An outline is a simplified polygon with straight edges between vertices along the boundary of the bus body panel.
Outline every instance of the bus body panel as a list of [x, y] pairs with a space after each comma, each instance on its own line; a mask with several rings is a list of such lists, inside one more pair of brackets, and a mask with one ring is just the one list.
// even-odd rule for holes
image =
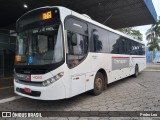
[[[91, 19], [63, 7], [57, 7], [60, 11], [60, 17], [62, 24], [63, 32], [64, 52], [65, 60], [64, 64], [59, 67], [56, 69], [49, 72], [45, 74], [36, 75], [31, 75], [31, 81], [34, 82], [39, 81], [37, 82], [42, 82], [58, 74], [59, 73], [63, 72], [65, 74], [60, 79], [48, 86], [31, 86], [23, 84], [17, 83], [14, 79], [14, 90], [16, 94], [34, 99], [49, 100], [55, 100], [73, 97], [74, 96], [85, 92], [93, 89], [94, 87], [94, 80], [97, 72], [101, 69], [102, 69], [106, 72], [107, 78], [107, 84], [111, 83], [126, 77], [133, 75], [135, 72], [135, 67], [137, 64], [139, 68], [139, 72], [143, 70], [146, 66], [146, 59], [144, 55], [127, 55], [123, 54], [103, 53], [97, 53], [88, 51], [87, 57], [76, 66], [72, 68], [69, 68], [67, 64], [67, 55], [66, 55], [68, 51], [67, 42], [67, 29], [66, 31], [64, 27], [65, 19], [69, 16], [71, 16], [79, 19], [87, 23], [96, 25], [97, 26], [104, 29], [120, 35], [124, 36], [133, 40], [135, 40], [131, 38], [124, 34], [107, 27]], [[29, 88], [33, 91], [38, 91], [42, 93], [39, 97], [35, 97], [30, 95], [23, 94], [19, 92], [16, 91], [16, 88], [20, 88], [24, 90], [25, 88]]]
[[91, 70], [91, 66], [90, 62], [91, 60], [91, 56], [89, 53], [86, 58], [77, 66], [71, 69], [69, 69], [71, 78], [71, 96], [74, 96], [81, 93], [85, 92], [87, 90], [93, 89], [93, 79], [94, 81], [92, 74], [93, 74]]
[[[65, 72], [64, 73], [63, 77], [62, 77], [58, 80], [52, 84], [48, 86], [35, 86], [34, 84], [32, 85], [20, 84], [14, 81], [14, 90], [16, 94], [21, 94], [19, 95], [35, 99], [49, 100], [53, 100], [62, 99], [70, 96], [70, 90], [67, 88], [70, 88], [70, 84], [67, 84], [71, 82], [69, 78], [68, 80], [68, 75], [67, 71], [68, 71], [66, 68], [66, 64], [63, 64], [63, 65], [53, 71], [50, 72], [43, 75], [41, 75], [43, 79], [43, 81], [46, 80], [44, 76], [49, 75], [47, 74], [51, 74], [52, 76], [52, 77], [61, 72]], [[33, 91], [37, 91], [42, 93], [41, 94], [39, 97], [36, 97], [24, 94], [21, 93], [16, 91], [16, 88], [19, 88], [23, 90], [26, 88], [28, 88]], [[36, 81], [39, 82], [40, 82], [38, 78]], [[36, 76], [35, 74], [34, 76]], [[47, 78], [48, 80], [48, 77]]]

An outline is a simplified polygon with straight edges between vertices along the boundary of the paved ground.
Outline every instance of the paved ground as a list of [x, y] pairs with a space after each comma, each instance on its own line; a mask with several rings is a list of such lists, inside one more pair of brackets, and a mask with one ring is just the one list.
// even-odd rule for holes
[[[85, 93], [72, 98], [63, 100], [55, 101], [42, 101], [25, 98], [6, 103], [0, 104], [0, 110], [3, 111], [34, 111], [145, 111], [160, 111], [160, 77], [159, 72], [143, 72], [137, 77], [139, 78], [131, 78], [133, 77], [126, 78], [120, 81], [108, 85], [108, 89], [104, 91], [101, 95], [97, 96], [92, 96]], [[128, 120], [133, 118], [120, 118]], [[76, 119], [83, 119], [81, 118], [73, 118]], [[103, 119], [101, 118], [93, 118], [96, 119]], [[85, 118], [88, 119], [90, 118]], [[109, 118], [112, 119], [114, 118]], [[147, 118], [150, 119], [152, 118]]]
[[5, 78], [0, 78], [0, 100], [6, 98], [10, 97], [15, 96], [13, 89], [14, 91], [13, 86], [13, 77], [7, 77]]
[[147, 69], [146, 67], [145, 71], [159, 71], [160, 73], [160, 63], [147, 63]]
[[[22, 98], [17, 100], [5, 103], [0, 104], [0, 111], [160, 111], [160, 72], [155, 70], [160, 70], [160, 64], [158, 68], [157, 65], [155, 65], [149, 64], [147, 69], [143, 72], [136, 78], [129, 77], [111, 84], [107, 86], [109, 87], [100, 95], [98, 96], [93, 96], [86, 93], [79, 95], [69, 99], [54, 101], [44, 101], [34, 100], [26, 98]], [[75, 120], [101, 120], [105, 119], [116, 120], [122, 119], [120, 120], [160, 120], [160, 118], [137, 118], [132, 118], [120, 117], [122, 118], [110, 117], [105, 118], [97, 117], [91, 118], [83, 117], [79, 117], [59, 118], [55, 117], [54, 119], [65, 120], [71, 119]], [[7, 93], [4, 93], [1, 89], [0, 92], [0, 96], [6, 95], [7, 97]], [[11, 91], [13, 92], [12, 88], [8, 88], [5, 92], [7, 91]], [[42, 120], [52, 119], [54, 118], [42, 118]], [[6, 84], [6, 85], [10, 86], [13, 84]], [[21, 118], [18, 118], [18, 120], [21, 120]], [[11, 120], [14, 118], [10, 118]]]

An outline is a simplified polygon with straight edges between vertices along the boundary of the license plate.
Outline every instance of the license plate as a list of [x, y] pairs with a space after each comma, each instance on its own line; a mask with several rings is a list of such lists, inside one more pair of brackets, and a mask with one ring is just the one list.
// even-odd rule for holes
[[27, 93], [31, 93], [31, 89], [28, 88], [24, 88], [24, 91]]

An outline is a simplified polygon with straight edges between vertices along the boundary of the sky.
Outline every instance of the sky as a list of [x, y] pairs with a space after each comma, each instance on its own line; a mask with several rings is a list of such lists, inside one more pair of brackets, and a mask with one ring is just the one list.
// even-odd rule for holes
[[[145, 34], [147, 30], [152, 26], [150, 25], [145, 25], [143, 26], [139, 26], [134, 28], [141, 31], [140, 32], [143, 34], [143, 41], [146, 45], [147, 43]], [[157, 17], [160, 16], [160, 0], [152, 0], [153, 3], [156, 11], [157, 13]]]

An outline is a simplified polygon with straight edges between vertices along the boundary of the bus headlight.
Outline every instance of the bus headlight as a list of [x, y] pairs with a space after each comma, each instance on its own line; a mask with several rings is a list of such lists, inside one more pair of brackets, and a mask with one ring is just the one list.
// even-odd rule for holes
[[59, 73], [53, 77], [48, 79], [43, 82], [43, 86], [48, 86], [61, 78], [64, 74], [64, 72], [61, 72]]
[[19, 82], [20, 81], [16, 78], [15, 77], [15, 82]]

